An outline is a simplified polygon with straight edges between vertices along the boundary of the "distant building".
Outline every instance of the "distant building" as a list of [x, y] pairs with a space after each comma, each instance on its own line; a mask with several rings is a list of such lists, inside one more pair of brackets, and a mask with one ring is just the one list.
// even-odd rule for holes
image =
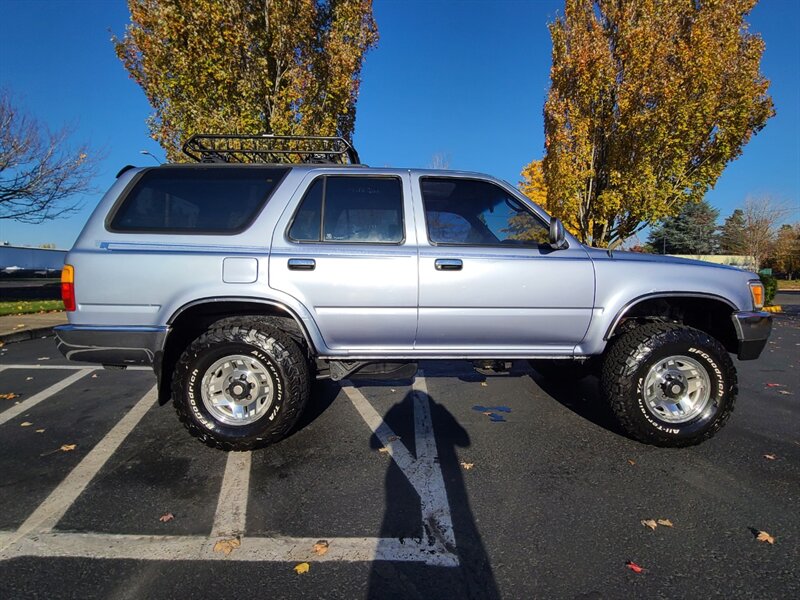
[[755, 271], [755, 258], [751, 256], [737, 255], [681, 255], [673, 254], [672, 256], [682, 258], [698, 260], [713, 263], [738, 267], [746, 270]]
[[10, 245], [0, 245], [0, 277], [17, 276], [59, 276], [62, 269], [67, 251], [63, 250], [9, 246]]

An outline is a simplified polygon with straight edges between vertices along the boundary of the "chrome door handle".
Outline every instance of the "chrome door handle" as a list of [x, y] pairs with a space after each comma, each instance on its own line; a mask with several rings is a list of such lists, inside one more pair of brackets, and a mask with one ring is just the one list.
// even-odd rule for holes
[[289, 270], [304, 271], [311, 271], [315, 269], [315, 259], [296, 258], [292, 258], [288, 260], [288, 266]]
[[462, 269], [463, 264], [461, 259], [435, 259], [435, 266], [436, 270], [441, 271], [457, 271]]

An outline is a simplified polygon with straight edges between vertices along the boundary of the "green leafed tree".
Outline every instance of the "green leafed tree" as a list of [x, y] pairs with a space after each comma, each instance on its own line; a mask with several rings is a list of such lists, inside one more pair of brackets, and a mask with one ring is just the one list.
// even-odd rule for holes
[[365, 53], [377, 43], [378, 34], [372, 11], [372, 0], [169, 0], [128, 0], [132, 20], [122, 38], [114, 38], [116, 52], [133, 79], [141, 86], [154, 110], [148, 122], [152, 137], [163, 146], [170, 160], [181, 160], [180, 145], [193, 133], [221, 133], [299, 135], [338, 135], [352, 139], [361, 71]]
[[651, 229], [648, 239], [648, 245], [655, 253], [678, 254], [711, 255], [717, 253], [719, 248], [716, 222], [719, 212], [704, 200], [698, 203], [685, 203], [679, 215], [665, 218], [655, 227]]
[[735, 209], [731, 215], [725, 219], [724, 223], [720, 229], [720, 250], [722, 254], [733, 255], [740, 255], [745, 253], [747, 245], [746, 240], [746, 226], [744, 212], [740, 209]]
[[759, 36], [749, 31], [746, 19], [757, 0], [641, 0], [626, 2], [615, 0], [566, 0], [565, 13], [551, 24], [552, 50], [551, 85], [544, 109], [546, 154], [543, 165], [548, 194], [548, 209], [585, 242], [598, 246], [612, 245], [666, 216], [677, 215], [685, 203], [698, 202], [749, 140], [774, 113], [767, 80], [759, 70], [764, 44]]

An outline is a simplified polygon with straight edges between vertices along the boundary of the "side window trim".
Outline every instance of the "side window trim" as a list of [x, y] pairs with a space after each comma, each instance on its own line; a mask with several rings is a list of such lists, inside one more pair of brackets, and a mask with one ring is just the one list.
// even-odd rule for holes
[[[399, 246], [405, 245], [407, 240], [406, 229], [405, 201], [404, 182], [402, 176], [391, 174], [378, 174], [372, 175], [354, 174], [326, 173], [313, 177], [303, 189], [301, 197], [284, 232], [285, 240], [293, 244], [337, 244], [360, 245]], [[327, 177], [357, 178], [368, 179], [396, 179], [400, 184], [400, 227], [402, 235], [399, 241], [384, 241], [334, 240], [325, 240], [323, 235], [324, 231], [326, 198], [327, 192]], [[305, 200], [308, 193], [319, 179], [323, 180], [322, 198], [320, 212], [320, 223], [318, 240], [299, 240], [291, 237], [290, 232]]]
[[499, 244], [488, 244], [465, 242], [437, 242], [431, 239], [424, 193], [422, 188], [424, 180], [438, 180], [471, 181], [488, 184], [493, 186], [507, 194], [545, 228], [549, 230], [549, 226], [539, 214], [530, 207], [494, 181], [477, 177], [440, 176], [436, 175], [424, 175], [417, 178], [417, 184], [420, 193], [426, 238], [429, 244], [434, 247], [476, 247], [509, 249], [520, 248], [534, 249], [547, 247], [546, 244], [532, 242], [518, 245]]

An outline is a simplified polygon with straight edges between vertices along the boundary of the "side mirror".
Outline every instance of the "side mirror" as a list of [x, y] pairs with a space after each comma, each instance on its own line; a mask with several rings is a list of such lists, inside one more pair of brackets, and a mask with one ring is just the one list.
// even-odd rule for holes
[[549, 244], [552, 249], [557, 250], [568, 248], [568, 243], [565, 238], [565, 231], [563, 225], [560, 220], [554, 217], [551, 217], [549, 235]]

